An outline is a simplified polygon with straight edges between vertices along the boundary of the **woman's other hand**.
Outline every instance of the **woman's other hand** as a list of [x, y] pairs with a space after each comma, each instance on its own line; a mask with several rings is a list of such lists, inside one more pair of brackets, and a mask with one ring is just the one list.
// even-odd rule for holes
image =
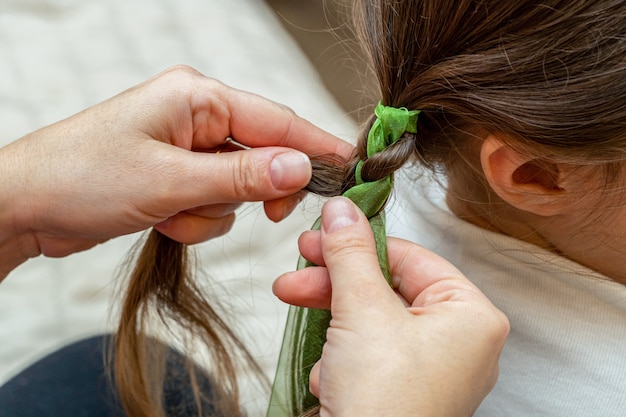
[[[176, 67], [81, 113], [32, 133], [0, 150], [0, 193], [2, 197], [0, 208], [0, 251], [6, 272], [26, 259], [41, 254], [56, 257], [86, 249], [114, 237], [139, 231], [155, 225], [160, 232], [180, 242], [195, 243], [226, 233], [234, 222], [234, 210], [244, 201], [263, 201], [268, 218], [277, 221], [285, 217], [301, 198], [301, 190], [310, 181], [311, 169], [307, 154], [334, 153], [346, 156], [351, 152], [351, 146], [300, 118], [287, 108], [255, 95], [230, 88], [187, 67]], [[224, 145], [227, 138], [232, 138], [249, 149], [233, 151]]]
[[323, 209], [321, 231], [303, 233], [299, 243], [302, 255], [319, 266], [285, 274], [275, 282], [274, 291], [279, 298], [291, 304], [314, 308], [330, 308], [333, 316], [321, 359], [311, 371], [311, 392], [320, 399], [322, 416], [465, 416], [470, 416], [495, 384], [498, 372], [498, 359], [508, 333], [508, 320], [493, 304], [450, 263], [419, 246], [403, 240], [389, 239], [388, 246], [394, 289], [385, 282], [378, 264], [373, 236], [367, 220], [357, 207], [347, 199], [339, 197], [328, 201]]

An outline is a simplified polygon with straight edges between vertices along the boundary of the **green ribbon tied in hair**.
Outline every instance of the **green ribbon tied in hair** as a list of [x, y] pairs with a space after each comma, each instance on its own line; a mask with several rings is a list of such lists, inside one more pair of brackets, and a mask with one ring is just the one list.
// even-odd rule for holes
[[[320, 359], [331, 317], [330, 311], [303, 308], [291, 306], [289, 310], [281, 351], [267, 415], [269, 417], [290, 417], [297, 416], [318, 405], [319, 401], [309, 391], [309, 375], [312, 367]], [[355, 173], [355, 185], [346, 191], [343, 195], [353, 201], [365, 214], [369, 220], [375, 239], [379, 264], [384, 277], [390, 282], [389, 264], [387, 255], [385, 218], [382, 210], [392, 190], [393, 184], [393, 174], [376, 181], [365, 182], [360, 174], [364, 161], [358, 161]], [[376, 118], [368, 134], [367, 151], [368, 158], [382, 151], [400, 139], [405, 132], [416, 133], [419, 111], [385, 106], [380, 103], [375, 108]], [[300, 256], [297, 269], [301, 269], [313, 265]], [[322, 218], [318, 218], [311, 230], [319, 230]]]

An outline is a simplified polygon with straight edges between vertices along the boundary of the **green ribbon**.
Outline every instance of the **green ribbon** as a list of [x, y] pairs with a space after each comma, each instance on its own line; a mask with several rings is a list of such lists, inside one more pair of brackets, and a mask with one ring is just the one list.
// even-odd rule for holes
[[[297, 416], [320, 403], [309, 391], [309, 374], [314, 364], [320, 359], [331, 317], [330, 311], [293, 307], [289, 309], [276, 375], [273, 386], [267, 417], [290, 417]], [[361, 175], [363, 160], [357, 164], [355, 175], [355, 185], [342, 194], [353, 201], [367, 216], [374, 235], [379, 264], [384, 277], [391, 284], [386, 242], [385, 218], [382, 210], [391, 192], [393, 185], [393, 174], [373, 182], [364, 181]], [[385, 106], [380, 103], [375, 108], [376, 119], [368, 133], [367, 152], [368, 158], [382, 151], [400, 139], [405, 132], [416, 133], [419, 111]], [[300, 256], [297, 269], [301, 269], [313, 265]], [[318, 218], [311, 230], [319, 230], [322, 218]]]

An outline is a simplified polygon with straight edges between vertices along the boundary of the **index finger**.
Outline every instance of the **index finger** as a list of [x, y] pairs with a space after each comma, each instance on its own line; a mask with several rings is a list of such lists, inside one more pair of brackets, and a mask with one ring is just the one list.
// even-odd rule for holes
[[335, 154], [348, 159], [353, 151], [352, 145], [317, 127], [297, 115], [287, 107], [252, 93], [238, 90], [220, 83], [221, 87], [216, 90], [217, 96], [224, 106], [228, 120], [228, 132], [224, 132], [240, 143], [250, 147], [273, 146], [287, 147], [299, 150], [310, 155]]
[[452, 264], [438, 255], [414, 243], [396, 238], [388, 238], [387, 242], [390, 267], [393, 285], [398, 292], [409, 304], [420, 305], [435, 303], [447, 299], [462, 297], [470, 293], [476, 294], [480, 291]]

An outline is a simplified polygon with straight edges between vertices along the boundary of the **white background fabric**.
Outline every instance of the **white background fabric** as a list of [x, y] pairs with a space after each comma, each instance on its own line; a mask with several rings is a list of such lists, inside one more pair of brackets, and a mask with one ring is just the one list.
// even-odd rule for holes
[[[356, 128], [320, 83], [313, 68], [264, 3], [255, 0], [0, 0], [0, 145], [6, 144], [33, 130], [78, 112], [144, 80], [172, 65], [185, 64], [235, 87], [252, 91], [288, 105], [302, 116], [343, 138], [352, 138]], [[110, 329], [116, 318], [108, 319], [117, 268], [138, 236], [128, 236], [108, 242], [89, 251], [61, 259], [37, 258], [19, 267], [0, 286], [0, 383], [31, 362], [55, 348], [79, 338]], [[296, 238], [317, 216], [318, 204], [313, 202], [300, 209], [283, 225], [276, 226], [267, 221], [257, 205], [243, 207], [236, 228], [227, 236], [199, 246], [198, 255], [207, 282], [218, 281], [223, 300], [230, 306], [230, 318], [246, 339], [269, 377], [273, 376], [286, 308], [271, 295], [271, 281], [281, 273], [294, 268], [297, 255]], [[249, 409], [263, 408], [264, 397], [249, 389]]]

